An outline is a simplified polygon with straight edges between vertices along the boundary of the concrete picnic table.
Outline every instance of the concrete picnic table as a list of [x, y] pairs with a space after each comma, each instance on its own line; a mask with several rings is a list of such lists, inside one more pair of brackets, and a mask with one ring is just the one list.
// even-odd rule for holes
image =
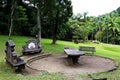
[[64, 49], [64, 52], [68, 55], [68, 59], [72, 59], [73, 64], [79, 63], [78, 62], [78, 58], [83, 55], [84, 55], [84, 52], [80, 51], [77, 49]]

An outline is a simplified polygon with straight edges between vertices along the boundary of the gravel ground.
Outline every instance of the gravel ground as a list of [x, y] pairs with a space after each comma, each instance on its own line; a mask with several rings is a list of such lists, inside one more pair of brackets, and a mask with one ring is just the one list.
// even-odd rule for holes
[[[84, 55], [80, 57], [78, 62], [80, 63], [78, 64], [73, 64], [72, 65], [71, 60], [68, 59], [66, 55], [62, 56], [51, 56], [44, 58], [36, 60], [29, 64], [32, 68], [39, 70], [37, 71], [41, 70], [46, 71], [52, 73], [57, 73], [72, 74], [81, 74], [85, 73], [89, 74], [98, 72], [102, 72], [110, 70], [114, 68], [115, 66], [114, 60], [113, 62], [111, 59], [109, 59], [105, 58], [92, 55], [93, 56], [89, 55]], [[29, 72], [30, 71], [31, 74], [32, 72], [33, 71], [28, 70], [28, 74]]]

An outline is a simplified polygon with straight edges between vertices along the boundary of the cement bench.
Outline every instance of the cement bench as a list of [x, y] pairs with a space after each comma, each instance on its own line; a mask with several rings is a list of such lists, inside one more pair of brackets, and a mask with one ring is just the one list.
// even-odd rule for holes
[[96, 52], [95, 47], [83, 46], [79, 46], [79, 50], [81, 51], [92, 52], [92, 53]]

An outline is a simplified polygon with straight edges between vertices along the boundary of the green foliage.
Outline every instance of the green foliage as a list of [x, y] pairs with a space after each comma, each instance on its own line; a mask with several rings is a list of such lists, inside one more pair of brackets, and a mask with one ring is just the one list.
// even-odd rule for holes
[[[7, 3], [5, 0], [1, 0], [0, 3], [0, 35], [1, 33], [4, 34], [8, 33], [9, 19], [9, 17], [10, 13], [9, 15], [10, 9], [10, 7], [8, 6], [10, 6], [9, 1]], [[5, 1], [5, 3], [2, 3], [2, 1]], [[8, 3], [9, 5], [7, 5]]]
[[72, 35], [80, 36], [79, 37], [80, 39], [87, 40], [94, 40], [96, 39], [100, 41], [101, 42], [116, 44], [119, 44], [120, 28], [120, 23], [119, 19], [120, 21], [119, 16], [120, 18], [119, 7], [118, 9], [111, 12], [112, 13], [106, 13], [108, 14], [101, 15], [97, 17], [91, 16], [87, 16], [87, 13], [82, 14], [78, 14], [76, 17], [75, 15], [69, 20], [68, 24], [70, 27], [70, 28]]
[[[93, 22], [92, 17], [88, 17], [86, 13], [85, 14], [81, 15], [83, 14], [79, 14], [78, 16], [74, 16], [70, 19], [69, 20], [67, 24], [70, 26], [71, 33], [75, 36], [78, 36], [79, 38], [80, 39], [85, 40], [83, 41], [88, 40], [88, 37], [90, 33], [92, 33], [95, 28], [93, 25]], [[83, 17], [85, 18], [82, 18]]]
[[120, 23], [119, 19], [120, 21], [119, 16], [120, 18], [119, 14], [120, 15], [119, 11], [120, 13], [119, 9], [120, 9], [119, 7], [118, 9], [106, 14], [98, 16], [98, 17], [91, 16], [87, 16], [87, 13], [82, 14], [78, 14], [76, 17], [75, 15], [69, 20], [68, 24], [70, 27], [70, 31], [71, 29], [72, 35], [80, 36], [78, 37], [82, 39], [85, 40], [94, 40], [96, 39], [100, 41], [100, 42], [111, 43], [115, 44], [119, 44], [120, 28]]
[[[37, 25], [37, 10], [35, 6], [38, 5], [40, 12], [41, 19], [41, 23], [42, 37], [49, 38], [53, 38], [54, 41], [52, 42], [56, 42], [57, 39], [72, 40], [72, 36], [77, 36], [81, 39], [85, 41], [86, 40], [93, 40], [97, 39], [101, 42], [117, 44], [119, 44], [120, 38], [119, 40], [120, 32], [120, 8], [117, 9], [111, 12], [97, 17], [91, 16], [87, 16], [87, 12], [85, 12], [82, 14], [73, 15], [74, 16], [70, 19], [68, 19], [72, 16], [72, 9], [71, 0], [40, 0], [31, 0], [31, 2], [33, 5], [23, 3], [21, 0], [19, 0], [15, 2], [16, 8], [15, 6], [14, 20], [13, 25], [12, 34], [19, 35], [35, 36], [38, 30]], [[12, 0], [4, 0], [0, 1], [0, 34], [8, 34], [10, 25], [10, 17], [12, 2]], [[5, 3], [2, 3], [2, 1], [5, 1]], [[99, 36], [98, 34], [99, 32]], [[96, 38], [97, 37], [99, 38]]]
[[[42, 33], [44, 37], [51, 37], [54, 30], [57, 30], [55, 29], [53, 28], [57, 25], [59, 25], [57, 31], [56, 36], [60, 38], [64, 38], [63, 37], [66, 32], [66, 28], [67, 29], [65, 25], [68, 20], [68, 18], [72, 16], [72, 10], [71, 1], [65, 0], [61, 1], [57, 0], [50, 0], [52, 1], [47, 0], [43, 0], [41, 1], [37, 0], [33, 0], [29, 1], [34, 5], [32, 6], [31, 7], [29, 3], [28, 5], [22, 2], [22, 0], [18, 0], [20, 1], [15, 1], [15, 10], [13, 16], [14, 16], [13, 25], [12, 34], [19, 35], [27, 35], [32, 36], [37, 34], [35, 33], [37, 28], [36, 26], [37, 24], [37, 10], [35, 6], [38, 4], [38, 7], [40, 7], [40, 11], [42, 27]], [[3, 0], [1, 1], [0, 2], [0, 7], [1, 5], [0, 10], [1, 8], [0, 15], [0, 33], [4, 34], [8, 34], [9, 29], [10, 25], [10, 20], [11, 8], [13, 4], [12, 5], [12, 0], [6, 0], [8, 1], [4, 4], [7, 6], [3, 7], [1, 6], [3, 6], [2, 1], [5, 1]], [[47, 34], [50, 34], [46, 36], [45, 36], [47, 32]], [[58, 12], [60, 13], [57, 13]]]
[[63, 31], [66, 31], [66, 27], [68, 26], [64, 26], [64, 25], [72, 15], [72, 10], [71, 1], [69, 0], [61, 0], [63, 1], [59, 0], [56, 0], [55, 3], [54, 7], [52, 11], [53, 14], [52, 17], [53, 22], [52, 20], [53, 25], [52, 28], [53, 32], [52, 37], [53, 35], [53, 40], [52, 44], [55, 44], [58, 37], [56, 36], [59, 36], [59, 38], [63, 36], [60, 36], [64, 34], [62, 33], [66, 33]]
[[26, 15], [23, 7], [21, 6], [17, 6], [14, 13], [14, 18], [13, 16], [14, 20], [14, 22], [13, 26], [14, 24], [13, 31], [14, 29], [13, 34], [17, 34], [21, 35], [25, 34], [22, 32], [26, 31], [24, 30], [26, 26], [27, 28], [28, 20], [27, 15]]
[[[40, 9], [41, 20], [42, 28], [42, 36], [43, 34], [45, 38], [46, 37], [51, 37], [51, 35], [53, 39], [53, 43], [55, 43], [57, 39], [62, 38], [63, 38], [65, 33], [66, 33], [67, 26], [65, 25], [69, 18], [70, 17], [72, 16], [72, 10], [71, 1], [69, 0], [61, 0], [63, 1], [59, 0], [50, 0], [52, 1], [46, 0], [41, 0], [43, 1], [36, 0], [32, 0], [32, 3], [36, 5], [36, 4], [40, 5], [38, 6]], [[46, 35], [47, 33], [47, 36], [44, 35]]]
[[98, 31], [95, 36], [96, 41], [97, 40], [101, 40], [99, 39], [102, 38], [102, 31]]
[[[114, 38], [118, 36], [120, 32], [120, 29], [119, 24], [120, 26], [119, 21], [119, 13], [116, 11], [118, 10], [114, 11], [113, 11], [110, 13], [99, 16], [98, 15], [98, 19], [99, 23], [97, 24], [98, 28], [98, 31], [96, 32], [101, 31], [102, 33], [101, 37], [102, 35], [102, 37], [100, 41], [102, 40], [104, 42], [118, 44], [119, 44], [118, 40], [119, 41], [117, 37], [116, 39]], [[115, 39], [115, 41], [114, 41], [110, 39]], [[97, 32], [96, 34], [98, 34]]]

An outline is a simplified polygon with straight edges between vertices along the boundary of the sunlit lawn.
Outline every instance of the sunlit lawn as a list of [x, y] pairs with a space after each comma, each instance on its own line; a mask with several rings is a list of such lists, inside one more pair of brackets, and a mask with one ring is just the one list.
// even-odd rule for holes
[[[94, 46], [96, 48], [96, 52], [94, 54], [96, 55], [112, 58], [120, 65], [120, 60], [119, 62], [120, 54], [120, 46], [118, 45], [102, 44], [97, 44], [90, 42], [75, 44], [72, 42], [62, 41], [58, 40], [56, 45], [53, 45], [51, 44], [52, 40], [50, 39], [43, 39], [42, 38], [41, 43], [43, 50], [43, 52], [49, 53], [48, 52], [54, 55], [59, 55], [63, 54], [63, 49], [65, 46], [69, 46], [71, 48], [77, 48], [78, 50], [79, 46]], [[8, 36], [6, 36], [0, 35], [0, 55], [1, 53], [0, 60], [0, 80], [66, 80], [68, 79], [64, 77], [60, 74], [46, 74], [31, 76], [25, 76], [21, 74], [17, 74], [13, 73], [13, 70], [4, 62], [5, 54], [4, 49], [5, 51], [5, 43], [8, 39]], [[32, 39], [31, 37], [15, 36], [13, 36], [12, 39], [15, 43], [16, 45], [15, 44], [15, 49], [18, 55], [21, 55], [22, 50], [22, 46], [24, 45], [27, 40]], [[99, 77], [107, 77], [108, 79], [109, 80], [119, 80], [120, 78], [119, 72], [120, 72], [119, 70], [117, 70], [115, 71], [110, 73], [94, 74], [93, 77], [98, 77], [99, 74]]]

